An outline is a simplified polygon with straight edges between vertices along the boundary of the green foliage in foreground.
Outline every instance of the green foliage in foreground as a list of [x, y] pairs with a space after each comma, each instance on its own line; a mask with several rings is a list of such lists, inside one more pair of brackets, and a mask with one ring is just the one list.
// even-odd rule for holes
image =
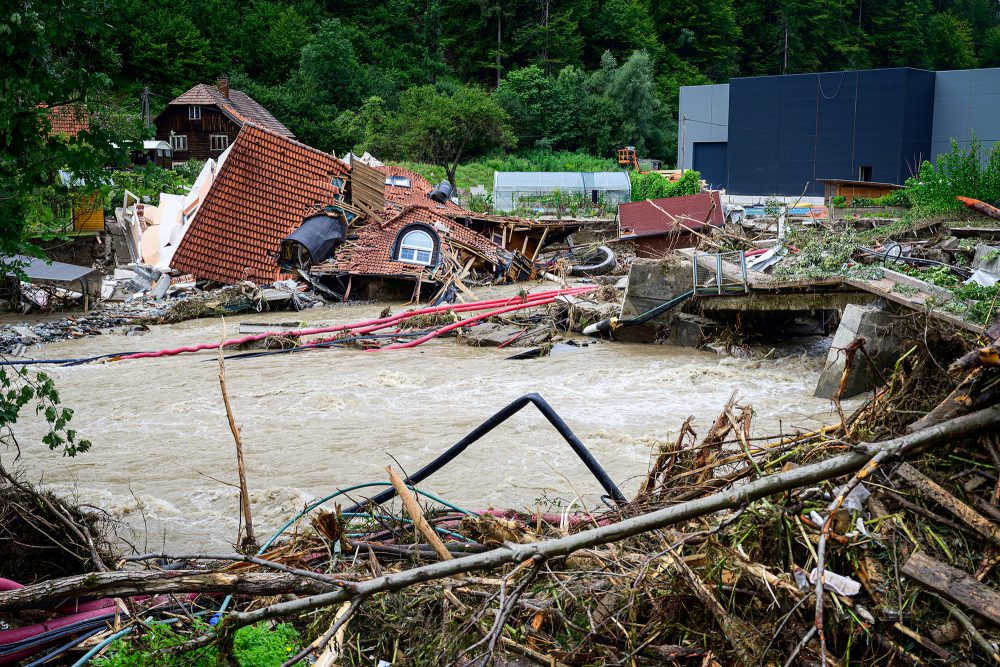
[[[168, 625], [154, 624], [149, 626], [150, 631], [137, 640], [118, 639], [103, 657], [94, 662], [95, 667], [216, 667], [221, 662], [217, 647], [211, 646], [178, 655], [156, 653], [183, 643], [189, 638], [173, 631]], [[289, 624], [282, 623], [270, 628], [266, 623], [242, 628], [235, 633], [233, 644], [233, 653], [238, 667], [279, 667], [301, 648], [301, 639], [298, 632]]]
[[23, 367], [17, 370], [0, 367], [0, 443], [17, 446], [13, 431], [13, 427], [21, 415], [21, 410], [33, 403], [36, 413], [42, 416], [47, 426], [47, 432], [42, 438], [42, 442], [51, 450], [62, 448], [63, 455], [71, 457], [88, 450], [92, 443], [88, 440], [77, 438], [77, 431], [68, 427], [75, 411], [66, 407], [62, 407], [59, 394], [51, 377], [44, 373], [32, 373]]
[[696, 194], [700, 191], [700, 173], [693, 170], [685, 170], [680, 179], [672, 183], [665, 177], [657, 173], [640, 174], [636, 172], [630, 172], [631, 188], [631, 201], [641, 201], [647, 199], [655, 199]]

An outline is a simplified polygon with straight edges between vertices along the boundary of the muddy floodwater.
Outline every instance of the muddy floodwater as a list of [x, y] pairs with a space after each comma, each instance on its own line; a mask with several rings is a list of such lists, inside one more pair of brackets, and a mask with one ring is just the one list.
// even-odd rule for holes
[[[773, 360], [747, 361], [703, 351], [655, 345], [596, 343], [577, 351], [534, 360], [508, 361], [511, 350], [460, 346], [453, 338], [433, 341], [415, 349], [376, 353], [339, 349], [228, 361], [227, 380], [236, 416], [242, 430], [257, 533], [267, 535], [313, 498], [356, 483], [386, 480], [385, 466], [396, 460], [406, 471], [416, 470], [504, 405], [525, 393], [537, 392], [550, 402], [628, 495], [635, 491], [657, 441], [674, 437], [685, 417], [695, 415], [697, 431], [703, 434], [733, 390], [756, 409], [755, 436], [834, 421], [830, 402], [811, 396], [824, 356], [790, 348]], [[238, 508], [234, 448], [220, 395], [216, 355], [208, 353], [47, 369], [56, 379], [64, 404], [77, 410], [72, 426], [94, 443], [92, 451], [69, 460], [39, 444], [40, 423], [28, 422], [20, 429], [25, 475], [111, 513], [135, 529], [138, 548], [217, 549], [235, 541]], [[538, 499], [599, 501], [600, 486], [538, 412], [529, 407], [470, 448], [464, 455], [420, 486], [470, 509], [493, 507], [535, 508]], [[112, 335], [52, 344], [27, 354], [49, 358], [79, 357], [119, 351], [153, 350], [221, 339], [223, 320], [206, 319], [158, 327], [139, 337]], [[229, 336], [236, 335], [238, 322], [303, 322], [316, 326], [377, 317], [383, 306], [361, 305], [229, 318]]]

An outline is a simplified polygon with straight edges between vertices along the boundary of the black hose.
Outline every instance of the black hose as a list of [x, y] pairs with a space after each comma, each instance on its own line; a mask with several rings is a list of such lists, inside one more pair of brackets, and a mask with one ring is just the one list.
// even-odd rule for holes
[[895, 261], [920, 266], [942, 266], [947, 267], [953, 274], [967, 280], [972, 274], [967, 269], [936, 260], [898, 255], [889, 255], [889, 250], [880, 252], [860, 245], [859, 248], [862, 252], [873, 256], [882, 257], [884, 262]]
[[23, 666], [24, 667], [39, 667], [51, 659], [60, 655], [82, 643], [91, 637], [102, 632], [106, 629], [106, 624], [99, 627], [87, 631], [63, 645], [53, 650], [39, 658]]
[[602, 333], [606, 334], [623, 326], [638, 326], [679, 305], [694, 295], [694, 290], [689, 290], [639, 315], [622, 320], [615, 318], [609, 318], [588, 326], [582, 332], [587, 335], [592, 335]]
[[[457, 443], [405, 480], [406, 484], [413, 486], [428, 478], [453, 460], [472, 444], [490, 432], [529, 404], [533, 405], [540, 411], [580, 458], [608, 494], [618, 503], [626, 502], [626, 498], [586, 447], [548, 403], [536, 392], [521, 397], [512, 402], [482, 423]], [[345, 514], [358, 512], [372, 505], [381, 505], [395, 496], [396, 492], [394, 488], [388, 488], [369, 499], [344, 510]]]

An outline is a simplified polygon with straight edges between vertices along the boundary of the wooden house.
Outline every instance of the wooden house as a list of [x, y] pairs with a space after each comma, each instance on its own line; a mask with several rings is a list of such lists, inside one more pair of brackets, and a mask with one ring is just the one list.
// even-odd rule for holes
[[155, 119], [156, 139], [167, 142], [172, 150], [172, 163], [181, 163], [191, 159], [206, 160], [210, 158], [216, 159], [233, 143], [244, 124], [249, 121], [273, 133], [294, 139], [293, 133], [251, 97], [242, 92], [229, 87], [228, 79], [222, 78], [215, 85], [199, 84], [173, 100]]

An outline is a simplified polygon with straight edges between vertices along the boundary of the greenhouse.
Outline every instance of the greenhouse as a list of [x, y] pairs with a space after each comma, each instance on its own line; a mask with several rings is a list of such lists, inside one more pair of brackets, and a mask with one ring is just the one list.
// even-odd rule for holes
[[521, 215], [550, 215], [575, 217], [614, 216], [618, 203], [630, 202], [631, 188], [627, 172], [496, 172], [494, 177], [493, 206], [496, 211]]

